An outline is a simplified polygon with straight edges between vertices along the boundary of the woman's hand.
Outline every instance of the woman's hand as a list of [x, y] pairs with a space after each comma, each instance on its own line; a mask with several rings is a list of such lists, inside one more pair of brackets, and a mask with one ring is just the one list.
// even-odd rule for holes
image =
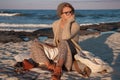
[[71, 23], [75, 21], [75, 15], [70, 15], [72, 16], [68, 17], [67, 22]]

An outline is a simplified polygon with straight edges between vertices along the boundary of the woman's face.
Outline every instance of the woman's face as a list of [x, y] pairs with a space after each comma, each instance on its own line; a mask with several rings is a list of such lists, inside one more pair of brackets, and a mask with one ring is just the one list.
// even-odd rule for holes
[[61, 17], [63, 19], [68, 19], [69, 18], [74, 14], [71, 8], [69, 7], [64, 7], [62, 12]]

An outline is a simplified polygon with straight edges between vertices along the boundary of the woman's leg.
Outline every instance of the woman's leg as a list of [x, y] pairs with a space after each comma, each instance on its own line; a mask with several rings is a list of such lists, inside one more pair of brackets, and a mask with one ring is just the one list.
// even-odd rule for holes
[[68, 50], [67, 45], [67, 41], [61, 41], [58, 46], [58, 60], [56, 64], [56, 66], [53, 73], [52, 78], [52, 80], [60, 80], [60, 79], [62, 72], [62, 68], [65, 62], [65, 61], [67, 54]]
[[56, 66], [62, 67], [64, 63], [67, 56], [68, 49], [67, 46], [67, 41], [61, 41], [58, 46], [58, 60]]
[[54, 63], [50, 63], [50, 62], [44, 51], [43, 45], [40, 44], [38, 40], [34, 40], [31, 47], [31, 54], [30, 55], [33, 60], [37, 63], [41, 63], [41, 62], [45, 64], [45, 65], [49, 70], [53, 70], [55, 68], [55, 64]]

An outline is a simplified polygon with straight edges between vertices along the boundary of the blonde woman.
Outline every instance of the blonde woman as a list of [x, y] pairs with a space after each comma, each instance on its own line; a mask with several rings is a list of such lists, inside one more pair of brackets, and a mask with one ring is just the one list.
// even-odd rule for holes
[[[54, 22], [53, 23], [52, 27], [54, 35], [53, 44], [48, 44], [41, 42], [37, 40], [34, 40], [31, 47], [31, 51], [30, 58], [29, 60], [25, 59], [21, 59], [24, 61], [15, 65], [15, 66], [19, 66], [21, 64], [25, 70], [28, 70], [34, 67], [36, 67], [36, 66], [39, 62], [39, 66], [41, 66], [41, 63], [49, 70], [53, 71], [52, 78], [50, 79], [55, 80], [60, 80], [62, 74], [62, 70], [64, 69], [68, 71], [72, 70], [73, 60], [74, 62], [74, 56], [77, 52], [77, 50], [75, 44], [78, 44], [79, 34], [80, 27], [78, 23], [75, 20], [74, 8], [73, 7], [71, 4], [65, 2], [60, 4], [59, 4], [57, 9], [57, 13], [59, 17], [59, 19]], [[36, 65], [33, 65], [30, 63], [29, 62], [31, 59], [33, 63], [36, 64]], [[16, 56], [16, 60], [17, 59], [21, 56]], [[25, 57], [24, 55], [23, 58]]]
[[[64, 2], [64, 3], [59, 4], [57, 9], [57, 13], [59, 17], [59, 20], [56, 20], [53, 24], [52, 26], [54, 35], [54, 41], [53, 43], [56, 48], [57, 46], [58, 51], [57, 55], [56, 64], [53, 60], [51, 64], [51, 61], [46, 55], [44, 47], [46, 45], [37, 41], [34, 41], [31, 49], [32, 53], [31, 56], [34, 61], [38, 63], [41, 62], [43, 62], [47, 67], [49, 69], [53, 71], [52, 80], [59, 80], [61, 76], [62, 72], [63, 65], [65, 67], [67, 71], [70, 71], [72, 67], [74, 58], [73, 57], [77, 52], [76, 47], [75, 49], [74, 43], [72, 43], [71, 39], [72, 39], [78, 44], [79, 35], [78, 35], [80, 28], [79, 24], [75, 21], [75, 18], [74, 9], [72, 5], [68, 3]], [[48, 50], [49, 54], [51, 54], [53, 53], [50, 53]], [[53, 49], [55, 49], [54, 47]]]

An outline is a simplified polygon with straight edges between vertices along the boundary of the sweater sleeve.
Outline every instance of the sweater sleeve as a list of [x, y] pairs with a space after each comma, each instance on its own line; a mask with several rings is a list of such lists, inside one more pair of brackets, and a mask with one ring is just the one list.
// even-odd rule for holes
[[54, 35], [53, 41], [53, 45], [56, 46], [57, 46], [56, 37], [56, 25], [57, 21], [55, 21], [52, 25], [53, 37]]
[[62, 39], [64, 40], [68, 40], [71, 39], [77, 35], [80, 29], [80, 27], [78, 23], [74, 22], [72, 23], [67, 23], [64, 28], [62, 35]]

